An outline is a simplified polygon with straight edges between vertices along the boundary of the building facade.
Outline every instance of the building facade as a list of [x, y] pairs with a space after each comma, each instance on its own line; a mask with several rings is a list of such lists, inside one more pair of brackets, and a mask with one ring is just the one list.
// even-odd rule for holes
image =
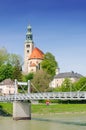
[[81, 74], [75, 73], [72, 71], [71, 72], [67, 72], [61, 73], [60, 72], [54, 76], [53, 80], [52, 81], [49, 85], [49, 86], [53, 88], [58, 87], [60, 87], [65, 79], [67, 78], [70, 79], [71, 82], [73, 83], [77, 81], [82, 77], [83, 77]]
[[44, 55], [44, 53], [38, 48], [34, 46], [33, 38], [32, 29], [30, 25], [27, 27], [26, 39], [24, 45], [24, 73], [27, 74], [31, 72], [35, 72], [40, 69], [41, 69], [40, 64], [43, 59]]
[[14, 94], [15, 92], [15, 86], [14, 82], [10, 79], [6, 79], [0, 83], [0, 95], [5, 95]]

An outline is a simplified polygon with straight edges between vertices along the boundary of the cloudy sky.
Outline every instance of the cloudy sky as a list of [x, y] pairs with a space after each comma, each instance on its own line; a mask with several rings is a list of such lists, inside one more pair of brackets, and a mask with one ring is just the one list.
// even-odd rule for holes
[[86, 76], [86, 24], [86, 0], [0, 0], [0, 48], [5, 47], [9, 53], [15, 53], [20, 55], [24, 58], [24, 45], [25, 37], [27, 30], [27, 26], [30, 24], [32, 26], [33, 38], [35, 46], [41, 49], [44, 53], [49, 52], [51, 52], [55, 57], [57, 62], [58, 62], [60, 69], [61, 72], [66, 72], [73, 71], [81, 74], [85, 76]]

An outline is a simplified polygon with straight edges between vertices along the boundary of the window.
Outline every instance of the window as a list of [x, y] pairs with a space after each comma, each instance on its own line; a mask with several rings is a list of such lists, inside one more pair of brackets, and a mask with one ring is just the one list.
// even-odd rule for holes
[[29, 53], [29, 50], [27, 50], [27, 53]]
[[31, 47], [29, 46], [31, 45], [26, 45], [27, 48]]

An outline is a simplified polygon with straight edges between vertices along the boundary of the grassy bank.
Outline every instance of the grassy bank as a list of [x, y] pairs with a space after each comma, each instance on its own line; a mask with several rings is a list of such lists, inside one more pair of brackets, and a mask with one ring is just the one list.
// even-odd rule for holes
[[[51, 114], [60, 113], [64, 113], [79, 112], [86, 112], [86, 104], [51, 104], [48, 106], [47, 106], [44, 104], [32, 104], [31, 108], [32, 110], [32, 114], [48, 114], [53, 113]], [[3, 113], [8, 115], [12, 115], [12, 110], [13, 108], [12, 103], [0, 103], [0, 115], [3, 115]]]
[[0, 103], [0, 115], [5, 116], [11, 116], [12, 114], [13, 107], [12, 103]]
[[47, 106], [44, 104], [40, 104], [36, 105], [32, 105], [32, 113], [37, 114], [42, 114], [40, 113], [44, 114], [55, 113], [53, 114], [58, 113], [65, 113], [78, 112], [86, 112], [86, 104], [52, 104], [48, 106]]

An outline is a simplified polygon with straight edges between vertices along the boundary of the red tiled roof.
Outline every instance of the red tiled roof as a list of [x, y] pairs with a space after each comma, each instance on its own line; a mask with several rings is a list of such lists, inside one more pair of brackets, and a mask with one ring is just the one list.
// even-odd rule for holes
[[31, 54], [29, 59], [43, 59], [44, 58], [44, 54], [41, 50], [36, 47], [35, 47], [32, 52], [32, 54]]

